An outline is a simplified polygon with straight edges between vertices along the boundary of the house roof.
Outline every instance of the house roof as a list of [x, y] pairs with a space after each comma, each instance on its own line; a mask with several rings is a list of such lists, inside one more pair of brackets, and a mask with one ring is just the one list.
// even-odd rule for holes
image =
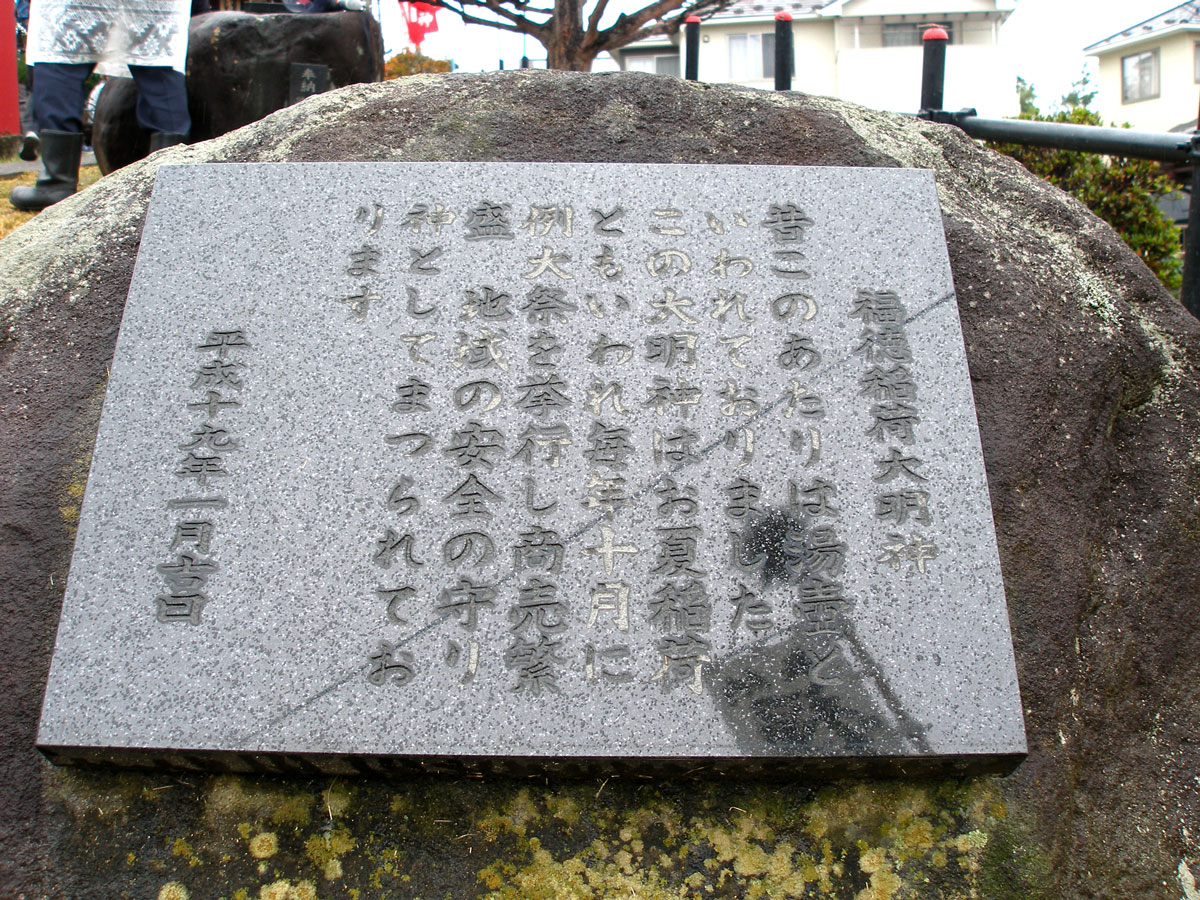
[[1188, 1], [1094, 43], [1084, 48], [1085, 53], [1095, 55], [1142, 40], [1151, 36], [1160, 36], [1167, 32], [1192, 28], [1200, 28], [1200, 2], [1196, 0]]
[[730, 19], [759, 18], [773, 18], [777, 12], [786, 11], [795, 16], [814, 15], [824, 8], [835, 4], [839, 0], [737, 0], [732, 5], [713, 15], [709, 21], [720, 21]]
[[[850, 0], [737, 0], [733, 4], [707, 18], [708, 21], [717, 22], [751, 19], [773, 19], [776, 13], [787, 10], [795, 18], [844, 15], [843, 10]], [[921, 3], [917, 0], [905, 15], [922, 14]], [[1003, 9], [998, 1], [995, 8], [1003, 14], [999, 21], [1003, 21], [1011, 12], [1011, 8]]]

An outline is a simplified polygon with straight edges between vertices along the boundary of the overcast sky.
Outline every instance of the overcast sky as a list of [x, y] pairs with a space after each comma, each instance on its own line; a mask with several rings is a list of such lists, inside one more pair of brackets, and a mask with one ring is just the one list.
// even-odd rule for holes
[[[1017, 0], [1016, 9], [1001, 29], [1001, 42], [1011, 47], [1017, 60], [1017, 74], [1034, 84], [1039, 104], [1045, 109], [1059, 99], [1080, 76], [1086, 62], [1081, 48], [1179, 4], [1167, 0]], [[535, 60], [544, 60], [544, 49], [533, 39], [481, 26], [465, 26], [449, 12], [438, 12], [439, 32], [428, 35], [421, 50], [427, 55], [455, 61], [459, 71], [489, 71], [497, 69], [502, 59], [506, 68], [517, 68], [523, 52]], [[380, 0], [384, 5], [384, 22], [390, 50], [402, 49], [407, 40], [396, 0]], [[628, 9], [643, 5], [635, 2], [622, 7]]]
[[1017, 61], [1017, 74], [1035, 86], [1038, 103], [1044, 110], [1054, 104], [1080, 76], [1085, 64], [1082, 48], [1180, 4], [1169, 0], [1018, 0], [1015, 11], [1001, 28], [1001, 42], [1011, 48]]

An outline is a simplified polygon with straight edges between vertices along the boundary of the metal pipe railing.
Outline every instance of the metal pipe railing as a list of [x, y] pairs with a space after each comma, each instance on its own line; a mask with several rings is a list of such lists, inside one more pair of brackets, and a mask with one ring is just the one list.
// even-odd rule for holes
[[[925, 29], [922, 36], [923, 52], [920, 117], [937, 122], [955, 125], [975, 139], [1192, 165], [1192, 174], [1181, 292], [1181, 302], [1195, 317], [1200, 318], [1200, 141], [1200, 128], [1189, 135], [1015, 119], [991, 119], [978, 116], [974, 108], [951, 112], [943, 109], [948, 32], [938, 24]], [[794, 44], [791, 13], [781, 11], [775, 15], [775, 90], [790, 90], [794, 69]], [[685, 20], [685, 78], [698, 81], [701, 18], [690, 14]]]
[[973, 109], [956, 112], [932, 110], [922, 116], [931, 120], [956, 125], [976, 139], [1153, 160], [1165, 162], [1189, 162], [1192, 158], [1191, 136], [1186, 134], [1137, 131], [1129, 129], [1012, 119], [993, 119], [979, 117]]
[[956, 125], [973, 138], [985, 140], [1166, 162], [1192, 164], [1192, 173], [1180, 300], [1185, 308], [1200, 319], [1200, 129], [1188, 134], [1148, 132], [1126, 129], [1012, 119], [989, 119], [979, 117], [973, 108], [951, 113], [943, 110], [944, 96], [946, 30], [934, 25], [923, 33], [924, 55], [919, 116], [932, 121]]

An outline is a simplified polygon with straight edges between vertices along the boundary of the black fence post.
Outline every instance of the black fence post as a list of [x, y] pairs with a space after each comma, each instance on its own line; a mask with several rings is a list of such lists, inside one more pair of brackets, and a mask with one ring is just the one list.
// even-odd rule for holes
[[1195, 131], [1191, 138], [1191, 154], [1192, 172], [1185, 240], [1183, 270], [1180, 297], [1182, 305], [1200, 319], [1200, 131]]
[[791, 91], [793, 60], [793, 42], [792, 15], [786, 11], [781, 11], [775, 14], [775, 91]]
[[973, 107], [950, 113], [944, 110], [945, 51], [949, 36], [944, 28], [935, 25], [927, 28], [923, 34], [924, 51], [919, 119], [954, 125], [976, 140], [993, 141], [1097, 154], [1192, 165], [1180, 298], [1181, 305], [1200, 320], [1200, 115], [1191, 134], [1137, 131], [1120, 128], [980, 117]]
[[689, 81], [698, 81], [698, 71], [701, 18], [697, 15], [690, 15], [685, 18], [685, 79]]
[[922, 112], [943, 110], [944, 101], [945, 58], [948, 33], [941, 27], [935, 25], [925, 30], [922, 37], [923, 43], [923, 63], [920, 108]]
[[529, 69], [531, 66], [530, 59], [526, 56], [522, 56], [520, 63], [520, 69]]

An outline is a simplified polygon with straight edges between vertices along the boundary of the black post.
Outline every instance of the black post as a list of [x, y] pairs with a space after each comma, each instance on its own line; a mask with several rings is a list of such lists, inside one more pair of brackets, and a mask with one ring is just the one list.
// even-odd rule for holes
[[696, 15], [690, 15], [685, 18], [685, 79], [693, 82], [698, 81], [698, 71], [701, 18]]
[[939, 26], [932, 26], [923, 32], [923, 43], [924, 49], [920, 108], [921, 112], [942, 110], [944, 102], [944, 86], [946, 45], [948, 41], [948, 33]]
[[502, 71], [504, 70], [504, 60], [500, 58], [499, 63], [499, 70]]
[[788, 12], [782, 11], [775, 14], [775, 91], [790, 91], [791, 87], [793, 63], [793, 42], [792, 15]]
[[1194, 132], [1192, 136], [1192, 173], [1184, 254], [1184, 260], [1180, 298], [1182, 305], [1200, 319], [1200, 132]]
[[529, 69], [531, 66], [529, 58], [526, 56], [522, 56], [520, 63], [520, 69]]

